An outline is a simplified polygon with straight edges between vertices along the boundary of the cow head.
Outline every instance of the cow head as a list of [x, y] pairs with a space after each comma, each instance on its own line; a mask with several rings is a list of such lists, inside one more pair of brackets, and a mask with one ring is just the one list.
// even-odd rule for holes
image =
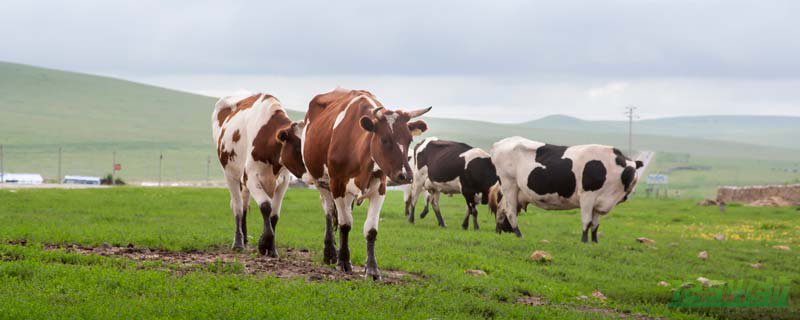
[[392, 181], [399, 184], [409, 183], [412, 178], [412, 171], [408, 162], [408, 152], [413, 136], [418, 135], [427, 130], [427, 125], [423, 120], [409, 121], [430, 111], [432, 107], [406, 112], [398, 110], [392, 111], [381, 108], [375, 108], [372, 115], [364, 116], [360, 119], [360, 124], [363, 129], [371, 133], [370, 148], [371, 156], [380, 170]]
[[290, 125], [285, 127], [278, 131], [277, 135], [277, 139], [282, 145], [280, 153], [280, 163], [284, 166], [297, 178], [301, 178], [306, 171], [302, 156], [302, 150], [301, 146], [305, 124], [302, 120], [297, 122], [294, 122]]

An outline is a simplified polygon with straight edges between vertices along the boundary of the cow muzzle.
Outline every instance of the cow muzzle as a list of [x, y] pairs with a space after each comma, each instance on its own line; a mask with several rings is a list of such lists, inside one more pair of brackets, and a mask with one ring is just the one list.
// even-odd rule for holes
[[399, 185], [408, 184], [412, 182], [412, 177], [410, 174], [401, 171], [396, 175], [390, 178], [395, 183]]

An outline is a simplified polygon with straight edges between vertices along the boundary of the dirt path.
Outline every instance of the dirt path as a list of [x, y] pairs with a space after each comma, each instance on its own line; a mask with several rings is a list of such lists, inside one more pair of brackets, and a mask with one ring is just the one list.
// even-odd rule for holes
[[[363, 266], [354, 266], [354, 273], [344, 273], [332, 267], [321, 265], [313, 261], [313, 254], [304, 249], [297, 250], [289, 248], [281, 252], [281, 258], [269, 258], [259, 255], [253, 251], [237, 253], [226, 250], [198, 251], [188, 252], [174, 252], [155, 249], [141, 248], [130, 245], [126, 247], [118, 247], [107, 245], [95, 247], [90, 247], [74, 245], [45, 245], [46, 250], [60, 250], [87, 255], [96, 255], [110, 257], [121, 257], [141, 262], [146, 261], [162, 261], [168, 269], [173, 270], [180, 274], [184, 274], [201, 270], [209, 270], [223, 268], [234, 269], [238, 268], [237, 263], [244, 267], [244, 274], [255, 275], [273, 275], [280, 278], [293, 278], [302, 277], [312, 281], [347, 281], [364, 279]], [[421, 278], [417, 275], [396, 270], [381, 270], [382, 274], [381, 282], [387, 284], [398, 284]]]

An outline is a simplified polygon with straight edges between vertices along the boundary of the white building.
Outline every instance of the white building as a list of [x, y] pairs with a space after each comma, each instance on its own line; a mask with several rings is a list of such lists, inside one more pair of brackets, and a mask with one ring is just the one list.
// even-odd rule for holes
[[0, 182], [4, 183], [27, 184], [41, 184], [45, 181], [42, 176], [38, 174], [22, 173], [5, 173], [0, 175]]
[[82, 176], [66, 175], [63, 180], [63, 184], [72, 184], [95, 185], [101, 185], [101, 177]]

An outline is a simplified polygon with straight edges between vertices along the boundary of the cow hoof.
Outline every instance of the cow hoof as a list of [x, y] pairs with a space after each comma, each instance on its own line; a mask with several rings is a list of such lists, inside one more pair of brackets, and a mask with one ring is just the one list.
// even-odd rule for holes
[[264, 236], [262, 236], [259, 241], [258, 246], [258, 252], [262, 255], [266, 255], [270, 257], [277, 257], [277, 252], [275, 248], [274, 242], [274, 238], [270, 239]]
[[350, 261], [339, 261], [338, 263], [338, 267], [340, 271], [348, 273], [351, 273], [352, 271], [352, 265]]
[[442, 223], [438, 225], [440, 226], [438, 227], [445, 228], [446, 228], [446, 225], [443, 223]]
[[420, 214], [420, 218], [425, 218], [427, 216], [428, 212], [427, 208], [426, 210], [425, 208]]
[[371, 280], [376, 281], [381, 280], [381, 276], [379, 270], [378, 271], [377, 267], [366, 267], [366, 268], [365, 272], [367, 277], [373, 279]]
[[245, 246], [241, 244], [234, 244], [232, 247], [232, 251], [237, 252], [241, 252], [245, 250]]
[[323, 260], [325, 264], [333, 264], [337, 263], [338, 260], [337, 255], [338, 253], [335, 247], [326, 247], [324, 250], [324, 255]]

